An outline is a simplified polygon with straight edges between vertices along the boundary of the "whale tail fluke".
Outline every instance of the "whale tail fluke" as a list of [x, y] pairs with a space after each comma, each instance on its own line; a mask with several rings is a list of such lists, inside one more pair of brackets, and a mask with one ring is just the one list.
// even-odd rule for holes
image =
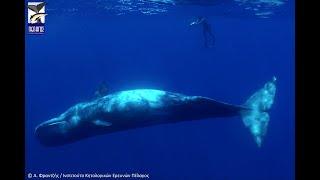
[[244, 105], [249, 108], [251, 109], [249, 110], [245, 110], [241, 111], [242, 118], [243, 122], [247, 128], [249, 128], [250, 131], [253, 136], [256, 143], [257, 143], [258, 147], [261, 147], [263, 138], [266, 134], [269, 120], [269, 115], [267, 111], [270, 109], [274, 101], [274, 98], [276, 90], [276, 77], [273, 77], [273, 79], [265, 84], [264, 87], [255, 92], [245, 103]]

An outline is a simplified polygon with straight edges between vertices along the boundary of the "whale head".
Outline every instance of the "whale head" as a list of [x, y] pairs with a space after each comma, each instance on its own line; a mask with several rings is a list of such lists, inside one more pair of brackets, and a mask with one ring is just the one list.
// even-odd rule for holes
[[112, 124], [98, 119], [92, 119], [92, 112], [86, 110], [83, 104], [78, 104], [59, 116], [51, 119], [40, 124], [35, 128], [35, 135], [41, 144], [45, 146], [57, 146], [71, 143], [78, 140], [95, 135], [103, 130]]
[[59, 116], [46, 121], [38, 125], [35, 129], [35, 135], [40, 142], [42, 144], [46, 146], [53, 146], [65, 144], [72, 140], [73, 133], [74, 135], [73, 129], [78, 129], [80, 125], [80, 118], [74, 115], [75, 111], [72, 107], [66, 112], [64, 113]]
[[35, 136], [37, 137], [41, 144], [48, 146], [52, 146], [62, 144], [63, 144], [65, 143], [63, 142], [68, 140], [68, 130], [67, 130], [69, 125], [68, 121], [65, 120], [58, 117], [59, 118], [54, 118], [50, 120], [44, 122], [38, 125], [35, 129]]

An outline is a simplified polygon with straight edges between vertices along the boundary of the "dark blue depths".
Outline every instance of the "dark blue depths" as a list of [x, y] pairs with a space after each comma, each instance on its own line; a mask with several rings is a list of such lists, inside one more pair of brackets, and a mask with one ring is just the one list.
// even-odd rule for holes
[[[295, 66], [294, 53], [294, 26], [293, 5], [284, 6], [282, 15], [265, 18], [215, 13], [208, 7], [190, 5], [183, 7], [169, 8], [167, 12], [150, 15], [135, 13], [127, 13], [119, 15], [106, 12], [92, 13], [90, 8], [87, 13], [65, 13], [51, 11], [47, 4], [46, 31], [43, 35], [26, 35], [26, 166], [26, 172], [43, 173], [149, 173], [152, 179], [193, 180], [197, 179], [228, 180], [294, 180], [294, 131], [295, 125], [294, 70]], [[242, 104], [249, 96], [271, 78], [274, 74], [278, 79], [275, 103], [270, 112], [270, 124], [262, 147], [258, 148], [239, 117], [231, 118], [210, 119], [157, 126], [132, 130], [94, 137], [68, 145], [51, 148], [41, 146], [34, 136], [34, 129], [36, 125], [61, 113], [74, 104], [94, 98], [94, 93], [102, 80], [107, 83], [110, 92], [139, 88], [152, 88], [182, 93], [188, 95], [200, 95], [235, 104]], [[215, 37], [215, 46], [211, 48], [204, 48], [202, 30], [199, 26], [189, 27], [190, 18], [201, 15], [205, 16], [210, 23]]]

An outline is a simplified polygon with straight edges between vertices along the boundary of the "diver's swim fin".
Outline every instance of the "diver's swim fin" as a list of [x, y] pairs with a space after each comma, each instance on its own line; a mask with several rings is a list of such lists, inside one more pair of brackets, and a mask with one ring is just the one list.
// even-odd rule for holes
[[267, 111], [270, 109], [274, 101], [274, 97], [276, 92], [276, 77], [273, 77], [273, 79], [265, 84], [263, 88], [257, 91], [248, 99], [244, 105], [252, 110], [245, 110], [241, 111], [242, 118], [245, 125], [245, 126], [249, 128], [252, 135], [253, 135], [254, 139], [258, 146], [259, 147], [261, 147], [263, 138], [266, 134], [269, 121], [269, 115]]

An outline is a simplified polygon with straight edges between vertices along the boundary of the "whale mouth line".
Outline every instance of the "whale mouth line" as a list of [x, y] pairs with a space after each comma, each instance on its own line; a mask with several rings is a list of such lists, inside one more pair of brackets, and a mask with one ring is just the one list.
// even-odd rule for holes
[[36, 127], [35, 131], [39, 130], [41, 128], [47, 128], [51, 126], [62, 124], [66, 123], [64, 122], [66, 121], [58, 121], [56, 122], [49, 122], [42, 124], [41, 124], [37, 127]]
[[54, 122], [44, 125], [46, 126], [50, 126], [58, 124], [65, 123], [64, 121], [60, 121], [58, 122]]

